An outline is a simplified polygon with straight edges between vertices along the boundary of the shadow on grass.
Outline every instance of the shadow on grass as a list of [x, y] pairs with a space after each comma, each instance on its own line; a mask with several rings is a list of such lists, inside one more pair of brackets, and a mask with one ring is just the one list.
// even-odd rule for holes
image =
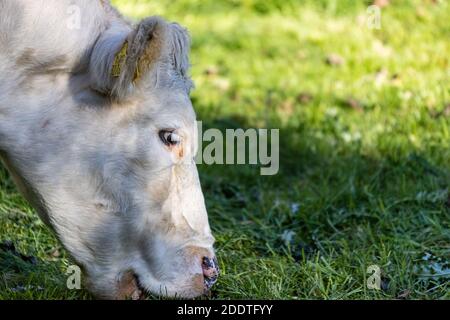
[[[212, 226], [215, 231], [226, 236], [218, 239], [218, 247], [230, 248], [229, 242], [239, 239], [234, 246], [235, 250], [243, 250], [240, 255], [250, 254], [257, 258], [280, 256], [299, 263], [317, 256], [337, 257], [362, 252], [375, 261], [381, 261], [379, 252], [384, 247], [388, 247], [412, 265], [407, 271], [414, 280], [421, 281], [420, 270], [425, 263], [422, 258], [427, 250], [445, 260], [446, 250], [442, 244], [450, 242], [447, 218], [450, 213], [450, 169], [434, 163], [431, 154], [412, 148], [398, 147], [398, 154], [395, 145], [383, 155], [377, 156], [364, 153], [360, 143], [346, 144], [342, 141], [332, 144], [311, 132], [306, 124], [296, 127], [280, 126], [280, 172], [274, 176], [260, 176], [258, 166], [240, 165], [200, 165], [199, 169]], [[204, 128], [234, 129], [239, 128], [245, 129], [253, 127], [244, 119], [237, 116], [204, 122]], [[448, 278], [439, 276], [426, 285], [428, 289], [441, 284]], [[350, 256], [346, 263], [353, 263]]]

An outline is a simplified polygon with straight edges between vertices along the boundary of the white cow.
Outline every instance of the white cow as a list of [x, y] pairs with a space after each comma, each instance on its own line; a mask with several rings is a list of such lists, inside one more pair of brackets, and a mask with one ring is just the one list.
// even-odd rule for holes
[[189, 38], [185, 29], [174, 23], [169, 23], [158, 17], [147, 18], [134, 25], [126, 20], [105, 0], [0, 0], [0, 155], [22, 193], [36, 209], [42, 219], [52, 227], [63, 244], [84, 271], [87, 286], [97, 297], [110, 299], [137, 298], [145, 291], [171, 296], [192, 297], [204, 294], [217, 279], [218, 271], [208, 219], [197, 171], [193, 158], [197, 148], [197, 131], [195, 114], [189, 98], [192, 83], [188, 75]]

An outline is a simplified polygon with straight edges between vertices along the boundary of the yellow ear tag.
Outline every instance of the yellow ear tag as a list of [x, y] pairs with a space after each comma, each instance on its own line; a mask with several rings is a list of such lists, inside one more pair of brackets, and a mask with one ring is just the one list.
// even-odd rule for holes
[[139, 66], [139, 63], [137, 63], [135, 71], [134, 76], [133, 82], [135, 82], [140, 78], [141, 74]]
[[127, 57], [128, 51], [128, 42], [126, 41], [119, 52], [116, 55], [113, 64], [111, 73], [113, 77], [119, 77], [121, 73], [121, 69], [123, 64], [124, 64]]

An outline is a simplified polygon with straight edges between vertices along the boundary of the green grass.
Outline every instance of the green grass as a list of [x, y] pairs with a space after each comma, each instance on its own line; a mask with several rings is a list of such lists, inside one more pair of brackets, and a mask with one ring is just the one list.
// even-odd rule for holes
[[[187, 26], [193, 36], [192, 73], [197, 87], [192, 96], [199, 117], [207, 127], [231, 128], [240, 127], [280, 128], [281, 169], [278, 175], [271, 177], [260, 176], [258, 166], [199, 166], [200, 173], [223, 274], [211, 295], [215, 298], [326, 299], [392, 299], [408, 290], [410, 299], [450, 299], [450, 59], [450, 4], [446, 1], [397, 1], [382, 10], [382, 29], [368, 29], [365, 24], [367, 2], [361, 1], [168, 0], [138, 1], [115, 0], [125, 14], [138, 18], [158, 14]], [[53, 235], [40, 221], [13, 186], [5, 170], [0, 172], [0, 241], [12, 240], [21, 254], [37, 256], [35, 265], [0, 249], [0, 299], [81, 299], [91, 297], [84, 291], [70, 291], [65, 288], [65, 270], [70, 260]], [[382, 270], [382, 290], [366, 289], [367, 268], [377, 264]], [[330, 65], [324, 62], [330, 54], [339, 55], [344, 62], [340, 65]]]

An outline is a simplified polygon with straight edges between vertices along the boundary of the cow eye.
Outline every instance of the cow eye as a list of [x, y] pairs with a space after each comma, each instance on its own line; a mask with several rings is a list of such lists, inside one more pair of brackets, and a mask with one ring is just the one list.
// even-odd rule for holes
[[159, 136], [161, 140], [165, 145], [170, 146], [174, 146], [179, 144], [182, 138], [171, 130], [162, 130], [159, 132]]

